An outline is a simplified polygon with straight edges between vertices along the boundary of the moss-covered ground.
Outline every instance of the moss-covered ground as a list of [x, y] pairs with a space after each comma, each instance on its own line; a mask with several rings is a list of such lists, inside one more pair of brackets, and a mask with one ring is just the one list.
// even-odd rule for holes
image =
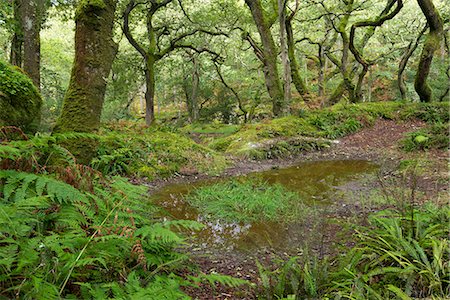
[[442, 136], [436, 138], [440, 141], [432, 142], [435, 138], [430, 137], [430, 146], [442, 147], [445, 142], [442, 133], [449, 120], [449, 103], [436, 103], [428, 104], [393, 102], [379, 102], [377, 103], [345, 104], [339, 104], [329, 108], [318, 110], [303, 110], [298, 112], [297, 116], [290, 116], [242, 126], [236, 133], [212, 140], [208, 143], [212, 149], [236, 156], [257, 159], [285, 157], [307, 150], [315, 150], [329, 147], [332, 142], [331, 139], [336, 139], [368, 127], [372, 126], [378, 118], [399, 121], [411, 119], [416, 119], [426, 122], [431, 126], [428, 135], [438, 134]]
[[122, 122], [106, 125], [101, 131], [97, 153], [92, 162], [93, 167], [109, 174], [119, 174], [136, 177], [145, 177], [149, 180], [167, 177], [177, 174], [193, 174], [202, 173], [212, 175], [220, 174], [228, 164], [223, 155], [202, 145], [196, 143], [184, 135], [159, 128], [147, 128], [137, 123], [129, 122]]

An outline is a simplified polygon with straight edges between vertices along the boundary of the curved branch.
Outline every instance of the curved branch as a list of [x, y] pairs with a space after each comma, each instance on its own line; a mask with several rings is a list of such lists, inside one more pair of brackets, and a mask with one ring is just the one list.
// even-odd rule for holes
[[123, 30], [124, 33], [126, 37], [130, 43], [141, 55], [144, 59], [147, 59], [147, 54], [143, 47], [135, 40], [131, 33], [129, 26], [129, 16], [132, 10], [137, 7], [140, 3], [135, 3], [135, 1], [131, 0], [128, 4], [123, 14], [124, 21]]
[[424, 27], [416, 38], [415, 41], [411, 41], [405, 50], [404, 54], [402, 56], [399, 64], [399, 68], [397, 76], [397, 82], [400, 92], [402, 100], [406, 100], [406, 87], [404, 82], [403, 73], [410, 58], [411, 57], [418, 46], [421, 38], [424, 34], [427, 29], [428, 29], [428, 25], [425, 25]]
[[214, 63], [215, 68], [218, 75], [223, 85], [233, 93], [236, 98], [238, 102], [238, 106], [241, 111], [242, 111], [244, 118], [244, 123], [247, 123], [247, 116], [248, 112], [247, 111], [244, 107], [242, 103], [242, 100], [238, 94], [235, 90], [235, 89], [228, 85], [225, 80], [222, 74], [221, 73], [220, 68], [217, 62], [217, 60], [215, 60]]
[[[163, 50], [158, 54], [156, 55], [157, 59], [158, 60], [169, 54], [169, 53], [178, 48], [189, 48], [193, 50], [198, 52], [196, 48], [194, 46], [190, 45], [181, 45], [177, 43], [180, 42], [184, 39], [190, 36], [192, 36], [198, 33], [204, 33], [213, 36], [219, 36], [221, 35], [229, 37], [227, 33], [220, 32], [216, 32], [200, 29], [196, 29], [182, 34], [175, 38], [171, 40], [170, 45]], [[210, 49], [203, 48], [204, 52], [208, 52], [212, 54], [218, 54], [214, 52], [209, 50]]]
[[403, 0], [396, 0], [396, 5], [395, 9], [391, 13], [387, 13], [393, 5], [395, 1], [389, 1], [386, 8], [383, 11], [380, 17], [375, 20], [367, 20], [354, 23], [351, 27], [350, 33], [349, 44], [349, 48], [355, 57], [356, 60], [362, 65], [364, 69], [369, 67], [371, 63], [362, 57], [362, 55], [359, 50], [355, 46], [354, 41], [356, 28], [361, 27], [376, 27], [381, 26], [385, 22], [395, 17], [400, 11], [403, 6]]

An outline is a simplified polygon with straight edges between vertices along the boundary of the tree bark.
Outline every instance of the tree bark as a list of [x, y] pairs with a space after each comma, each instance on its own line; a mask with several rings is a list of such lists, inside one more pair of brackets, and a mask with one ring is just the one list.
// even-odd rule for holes
[[45, 4], [43, 0], [21, 0], [21, 13], [23, 36], [23, 69], [30, 77], [35, 85], [40, 89], [40, 33], [45, 10]]
[[439, 48], [443, 35], [443, 22], [438, 11], [433, 4], [432, 0], [417, 0], [420, 7], [427, 20], [430, 30], [424, 44], [417, 71], [414, 84], [415, 89], [419, 97], [421, 102], [432, 102], [432, 91], [427, 82], [427, 80], [431, 67], [431, 65], [435, 51]]
[[199, 87], [199, 68], [197, 59], [193, 55], [192, 60], [193, 64], [192, 81], [191, 103], [190, 114], [191, 120], [192, 122], [196, 122], [198, 120], [199, 116], [198, 93]]
[[15, 66], [22, 67], [22, 64], [23, 38], [22, 20], [21, 15], [21, 4], [19, 0], [14, 0], [12, 4], [13, 4], [14, 21], [14, 32], [13, 37], [11, 42], [10, 63]]
[[265, 16], [261, 5], [260, 0], [244, 0], [250, 10], [260, 36], [262, 46], [261, 50], [262, 54], [259, 57], [263, 63], [265, 80], [266, 86], [269, 94], [272, 100], [272, 111], [275, 116], [281, 116], [283, 113], [283, 108], [284, 104], [283, 93], [278, 71], [277, 60], [278, 53], [275, 44], [273, 37], [270, 31], [270, 25]]
[[[370, 62], [365, 59], [362, 54], [362, 49], [371, 37], [375, 32], [376, 27], [382, 26], [386, 21], [391, 19], [395, 17], [400, 11], [403, 6], [403, 0], [388, 0], [386, 6], [380, 15], [374, 20], [371, 19], [357, 22], [351, 26], [349, 42], [349, 49], [353, 54], [355, 58], [361, 65], [362, 69], [358, 77], [358, 79], [354, 94], [355, 100], [361, 101], [363, 97], [362, 88], [364, 78], [373, 62]], [[360, 27], [369, 27], [363, 39], [362, 44], [361, 51], [357, 48], [354, 41], [355, 37], [356, 28]], [[397, 4], [394, 10], [390, 12], [391, 9], [395, 3]]]
[[216, 61], [214, 63], [215, 68], [220, 80], [225, 87], [231, 91], [237, 100], [238, 102], [238, 106], [242, 113], [242, 115], [244, 118], [244, 123], [247, 123], [248, 119], [248, 112], [244, 106], [244, 105], [241, 98], [234, 88], [229, 85], [225, 80], [220, 70], [220, 67]]
[[297, 60], [295, 54], [295, 47], [294, 36], [292, 26], [292, 19], [294, 18], [295, 14], [298, 10], [297, 6], [296, 9], [287, 17], [285, 22], [286, 34], [286, 39], [288, 50], [288, 56], [290, 65], [292, 80], [297, 91], [302, 97], [304, 101], [309, 101], [310, 97], [308, 89], [306, 84], [304, 80], [300, 74], [300, 68]]
[[[83, 132], [87, 133], [94, 132], [99, 128], [106, 87], [106, 80], [109, 75], [118, 46], [113, 42], [113, 28], [116, 0], [100, 0], [95, 2], [91, 1], [80, 1], [76, 14], [75, 45], [75, 57], [68, 89], [65, 96], [61, 115], [53, 132]], [[70, 149], [81, 162], [89, 162], [93, 155], [95, 148], [91, 141], [82, 140], [78, 143], [74, 143]]]
[[155, 65], [156, 61], [153, 55], [148, 55], [146, 60], [145, 77], [146, 81], [145, 102], [146, 105], [145, 110], [145, 121], [147, 125], [152, 125], [155, 121], [154, 109], [155, 95]]
[[445, 97], [450, 94], [450, 63], [448, 55], [450, 55], [450, 39], [448, 35], [448, 34], [450, 31], [448, 28], [444, 34], [444, 48], [446, 52], [446, 58], [444, 58], [444, 62], [447, 61], [446, 76], [447, 74], [447, 87], [444, 92], [439, 98], [439, 101], [444, 101]]
[[289, 107], [291, 96], [291, 73], [289, 57], [288, 53], [288, 49], [286, 33], [286, 10], [287, 0], [278, 0], [278, 18], [280, 29], [281, 58], [283, 69], [283, 80], [284, 102], [283, 108], [284, 110], [283, 114], [289, 114]]
[[426, 30], [427, 30], [428, 26], [425, 26], [424, 28], [419, 34], [415, 40], [416, 41], [411, 41], [405, 50], [403, 54], [399, 63], [399, 68], [397, 76], [397, 85], [398, 85], [402, 100], [406, 100], [407, 98], [407, 89], [404, 80], [403, 74], [407, 64], [410, 58], [413, 54], [414, 52], [417, 48], [420, 40]]

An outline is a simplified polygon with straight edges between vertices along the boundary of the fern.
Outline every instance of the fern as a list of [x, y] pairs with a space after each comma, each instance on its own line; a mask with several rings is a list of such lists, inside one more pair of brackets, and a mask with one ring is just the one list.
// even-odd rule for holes
[[[0, 173], [0, 226], [2, 230], [0, 234], [0, 297], [10, 298], [19, 295], [39, 299], [65, 297], [72, 297], [74, 282], [79, 282], [81, 289], [80, 293], [89, 297], [112, 298], [116, 297], [134, 299], [133, 297], [152, 299], [181, 299], [187, 297], [179, 290], [180, 286], [192, 284], [190, 279], [167, 275], [181, 266], [187, 260], [187, 256], [173, 250], [183, 242], [183, 238], [172, 230], [198, 229], [202, 226], [193, 221], [179, 221], [155, 222], [150, 214], [156, 210], [142, 201], [142, 195], [146, 192], [144, 188], [135, 187], [122, 178], [115, 177], [110, 181], [95, 185], [92, 194], [48, 176], [3, 169]], [[113, 283], [124, 276], [128, 276], [131, 281], [124, 285]], [[140, 250], [139, 260], [134, 258], [133, 252]], [[233, 280], [221, 279], [226, 283], [233, 284]], [[139, 248], [132, 248], [138, 242]]]
[[81, 192], [69, 185], [49, 177], [26, 173], [9, 170], [0, 170], [0, 180], [5, 181], [0, 191], [3, 193], [3, 199], [6, 201], [19, 201], [23, 200], [27, 197], [31, 197], [35, 196], [39, 197], [44, 195], [48, 196], [51, 200], [60, 204], [66, 203], [64, 204], [79, 202], [87, 203], [87, 197]]
[[190, 275], [190, 279], [195, 283], [207, 283], [215, 288], [216, 284], [219, 284], [230, 287], [238, 287], [244, 285], [252, 285], [249, 281], [237, 278], [231, 276], [214, 273], [206, 274], [202, 273], [195, 277]]

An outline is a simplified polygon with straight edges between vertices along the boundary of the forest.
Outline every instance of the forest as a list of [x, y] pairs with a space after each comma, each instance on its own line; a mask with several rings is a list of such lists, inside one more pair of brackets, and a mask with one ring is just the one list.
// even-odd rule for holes
[[0, 0], [0, 299], [379, 299], [450, 299], [450, 199], [449, 195], [450, 45], [450, 6], [447, 0]]

